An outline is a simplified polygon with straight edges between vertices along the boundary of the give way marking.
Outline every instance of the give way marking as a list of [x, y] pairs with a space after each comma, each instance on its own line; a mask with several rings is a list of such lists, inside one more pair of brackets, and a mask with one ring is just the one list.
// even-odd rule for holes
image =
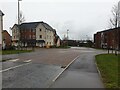
[[12, 67], [2, 70], [0, 70], [0, 74], [2, 72], [6, 72], [6, 71], [14, 69], [22, 66], [27, 65], [31, 63], [31, 60], [28, 61], [27, 59], [27, 63], [22, 64]]

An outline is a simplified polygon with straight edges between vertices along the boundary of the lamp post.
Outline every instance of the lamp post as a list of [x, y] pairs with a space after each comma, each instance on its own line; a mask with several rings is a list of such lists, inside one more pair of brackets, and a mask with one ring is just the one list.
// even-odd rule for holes
[[68, 46], [68, 35], [69, 29], [67, 29], [67, 48]]
[[[22, 0], [18, 0], [18, 25], [20, 25], [20, 5], [19, 1], [23, 1]], [[20, 30], [17, 31], [19, 31], [18, 40], [18, 48], [20, 45]]]
[[67, 29], [67, 41], [68, 39], [68, 35], [69, 29]]
[[23, 1], [22, 0], [18, 0], [18, 26], [20, 23], [20, 5], [19, 1]]

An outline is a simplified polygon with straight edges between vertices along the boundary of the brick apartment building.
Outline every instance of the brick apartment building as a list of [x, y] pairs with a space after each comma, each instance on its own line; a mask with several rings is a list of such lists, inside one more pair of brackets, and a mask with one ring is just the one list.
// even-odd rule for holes
[[57, 33], [56, 35], [56, 30], [51, 27], [51, 26], [46, 23], [42, 21], [43, 22], [35, 22], [23, 23], [19, 25], [15, 24], [11, 29], [12, 29], [12, 45], [17, 46], [19, 45], [23, 47], [30, 47], [34, 46], [37, 47], [52, 46], [56, 45], [55, 41], [56, 39]]
[[94, 40], [95, 48], [104, 48], [115, 49], [119, 49], [120, 45], [120, 28], [112, 28], [114, 29], [110, 29], [98, 32], [95, 34], [94, 35]]

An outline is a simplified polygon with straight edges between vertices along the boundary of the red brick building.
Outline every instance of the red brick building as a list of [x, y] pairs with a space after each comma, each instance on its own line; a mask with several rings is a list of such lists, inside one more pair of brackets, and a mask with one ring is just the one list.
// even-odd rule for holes
[[120, 28], [113, 28], [115, 29], [110, 29], [98, 32], [95, 34], [94, 35], [94, 40], [95, 48], [104, 48], [115, 49], [119, 49], [120, 45]]
[[9, 33], [5, 30], [3, 30], [2, 35], [3, 43], [2, 47], [4, 48], [2, 49], [9, 49], [11, 46], [11, 37]]

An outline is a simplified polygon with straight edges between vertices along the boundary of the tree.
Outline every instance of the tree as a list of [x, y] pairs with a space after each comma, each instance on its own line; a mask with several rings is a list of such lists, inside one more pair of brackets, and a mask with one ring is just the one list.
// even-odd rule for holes
[[[23, 24], [21, 23], [25, 22], [25, 17], [24, 17], [22, 12], [20, 11], [18, 20], [18, 24]], [[22, 51], [22, 48], [20, 44], [20, 35], [19, 33], [19, 38], [18, 45], [18, 49], [20, 49], [20, 47]]]
[[112, 11], [112, 18], [110, 18], [110, 24], [112, 25], [111, 28], [117, 28], [118, 27], [119, 19], [119, 12], [118, 5], [114, 5], [112, 8], [111, 13]]
[[[120, 19], [119, 15], [120, 17], [119, 13], [120, 15], [119, 10], [120, 12], [119, 8], [119, 4], [120, 2], [117, 3], [117, 4], [113, 6], [111, 11], [112, 13], [112, 18], [110, 18], [110, 23], [108, 24], [111, 24], [111, 28], [118, 28], [120, 23]], [[114, 44], [115, 46], [114, 45], [115, 53], [116, 55], [117, 53], [117, 45], [115, 43], [117, 43], [117, 39], [118, 37], [117, 32], [114, 32], [114, 37], [115, 41]], [[116, 35], [117, 35], [117, 36], [116, 37]], [[109, 52], [109, 49], [108, 50]]]
[[25, 22], [25, 18], [22, 12], [20, 12], [19, 15], [19, 22], [20, 24], [24, 22]]

